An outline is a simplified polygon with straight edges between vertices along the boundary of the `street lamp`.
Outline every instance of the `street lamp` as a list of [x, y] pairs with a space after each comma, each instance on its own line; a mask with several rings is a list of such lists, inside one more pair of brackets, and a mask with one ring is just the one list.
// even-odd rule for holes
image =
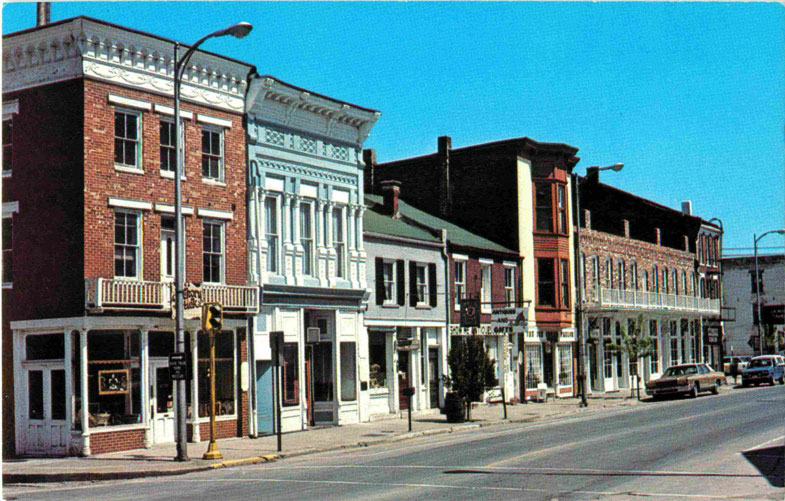
[[[574, 205], [577, 214], [576, 223], [576, 235], [574, 247], [574, 252], [577, 262], [575, 269], [575, 279], [577, 284], [578, 296], [575, 306], [575, 314], [576, 326], [578, 326], [579, 345], [578, 356], [578, 369], [579, 375], [578, 380], [580, 399], [581, 397], [580, 407], [587, 407], [586, 388], [585, 354], [586, 348], [586, 337], [583, 322], [583, 312], [584, 292], [583, 287], [582, 264], [580, 250], [580, 228], [581, 222], [579, 185], [587, 178], [579, 179], [577, 175], [573, 173], [573, 196], [575, 201]], [[593, 166], [587, 168], [587, 174], [590, 170], [596, 172], [610, 170], [618, 172], [624, 167], [624, 163], [617, 163], [603, 167]]]
[[759, 339], [759, 345], [760, 355], [763, 355], [763, 341], [761, 329], [762, 320], [761, 316], [760, 301], [759, 272], [757, 246], [758, 241], [768, 234], [775, 233], [782, 235], [785, 235], [785, 229], [781, 229], [779, 230], [771, 230], [764, 233], [758, 237], [754, 234], [754, 249], [755, 271], [756, 296], [757, 324], [757, 331]]
[[[175, 306], [176, 340], [177, 352], [185, 353], [184, 319], [183, 315], [184, 305], [184, 243], [182, 221], [181, 179], [183, 171], [181, 146], [180, 93], [183, 74], [192, 55], [201, 44], [210, 38], [231, 35], [237, 38], [244, 38], [252, 29], [252, 24], [241, 22], [210, 34], [200, 39], [188, 49], [181, 59], [178, 55], [180, 44], [175, 41], [174, 52], [174, 110], [175, 132], [174, 144], [176, 155], [175, 186], [175, 232], [176, 236], [175, 257], [175, 291], [176, 297]], [[186, 411], [185, 380], [177, 380], [176, 420], [177, 424], [177, 461], [188, 461], [186, 434]]]

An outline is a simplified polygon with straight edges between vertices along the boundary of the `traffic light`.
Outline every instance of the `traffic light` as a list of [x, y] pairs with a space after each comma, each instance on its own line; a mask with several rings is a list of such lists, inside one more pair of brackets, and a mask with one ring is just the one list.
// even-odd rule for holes
[[202, 310], [202, 329], [206, 331], [209, 330], [214, 330], [219, 331], [222, 329], [223, 321], [223, 311], [221, 303], [204, 303]]

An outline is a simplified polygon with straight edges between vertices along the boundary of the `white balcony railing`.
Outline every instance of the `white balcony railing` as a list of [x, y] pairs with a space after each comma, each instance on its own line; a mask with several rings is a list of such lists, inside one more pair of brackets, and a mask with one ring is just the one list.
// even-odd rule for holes
[[598, 308], [618, 308], [654, 310], [686, 311], [719, 315], [720, 311], [719, 300], [689, 296], [662, 293], [601, 288], [599, 296], [587, 297], [587, 306]]
[[[173, 305], [172, 299], [174, 292], [173, 284], [169, 282], [137, 281], [100, 278], [87, 278], [85, 282], [85, 306], [88, 311], [119, 310], [137, 310], [171, 312]], [[200, 288], [203, 302], [220, 302], [224, 307], [225, 311], [254, 314], [259, 312], [259, 293], [257, 287], [249, 286], [219, 285], [205, 285]]]

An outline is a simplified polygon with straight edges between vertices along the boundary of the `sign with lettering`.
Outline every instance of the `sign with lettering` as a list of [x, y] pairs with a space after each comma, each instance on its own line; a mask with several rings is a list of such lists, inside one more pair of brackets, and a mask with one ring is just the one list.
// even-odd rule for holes
[[785, 324], [785, 305], [761, 305], [761, 314], [762, 320], [764, 324], [771, 324], [778, 325]]
[[186, 353], [180, 352], [176, 352], [169, 355], [169, 366], [170, 376], [172, 380], [187, 380], [187, 362]]
[[476, 299], [472, 299], [462, 298], [460, 305], [460, 327], [480, 327], [480, 301]]
[[493, 309], [492, 314], [491, 327], [496, 334], [502, 334], [523, 333], [526, 331], [527, 319], [527, 308], [519, 307], [508, 307], [504, 308]]
[[[183, 293], [183, 299], [184, 303], [183, 316], [184, 319], [201, 319], [201, 311], [203, 304], [202, 291], [200, 287], [188, 282], [184, 284]], [[175, 318], [176, 314], [176, 292], [175, 287], [172, 287], [171, 306], [172, 318]]]

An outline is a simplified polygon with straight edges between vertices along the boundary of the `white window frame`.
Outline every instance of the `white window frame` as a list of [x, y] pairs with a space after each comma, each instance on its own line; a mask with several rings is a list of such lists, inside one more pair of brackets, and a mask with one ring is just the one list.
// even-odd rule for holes
[[347, 234], [343, 206], [337, 206], [332, 209], [330, 216], [332, 219], [332, 245], [336, 252], [336, 277], [341, 278], [346, 278], [347, 273], [346, 258], [346, 253], [347, 245], [346, 238]]
[[[455, 311], [460, 311], [460, 304], [461, 296], [466, 294], [466, 278], [468, 257], [453, 255], [454, 266], [453, 270], [454, 284], [454, 289], [455, 303], [454, 307]], [[458, 280], [458, 275], [457, 271], [459, 267], [463, 276], [461, 281]]]
[[531, 375], [532, 371], [538, 382], [543, 382], [542, 351], [542, 344], [533, 344], [527, 343], [525, 346], [525, 358], [524, 362], [525, 380], [525, 386], [527, 390], [536, 390], [537, 388], [536, 383], [534, 386], [530, 386]]
[[428, 276], [428, 268], [427, 264], [421, 263], [415, 263], [415, 275], [417, 295], [417, 302], [416, 306], [420, 307], [429, 305], [429, 298], [430, 286]]
[[[164, 144], [161, 142], [160, 131], [161, 124], [165, 123], [170, 126], [174, 125], [174, 117], [165, 117], [161, 116], [159, 119], [159, 172], [162, 177], [169, 179], [174, 179], [176, 168], [177, 157], [175, 157], [175, 165], [171, 171], [163, 169], [163, 164], [160, 157], [160, 149]], [[183, 121], [181, 117], [180, 138], [180, 158], [182, 160], [184, 151], [186, 151], [185, 142], [185, 129]], [[181, 181], [186, 181], [185, 162], [182, 161], [183, 171], [181, 177]], [[174, 144], [170, 146], [174, 149]], [[166, 145], [168, 147], [171, 145]]]
[[[573, 381], [572, 374], [573, 374], [572, 367], [572, 344], [566, 343], [557, 343], [558, 357], [558, 374], [555, 376], [559, 386], [571, 386]], [[561, 376], [562, 372], [566, 373], [566, 379], [568, 383], [563, 383]], [[565, 354], [569, 355], [565, 358]]]
[[122, 163], [117, 163], [114, 159], [116, 152], [113, 144], [113, 158], [115, 170], [124, 172], [135, 173], [143, 173], [143, 139], [142, 134], [143, 130], [142, 123], [143, 115], [141, 111], [131, 109], [122, 107], [115, 107], [114, 110], [112, 127], [113, 139], [120, 139], [126, 141], [134, 141], [126, 138], [118, 138], [114, 133], [116, 114], [121, 113], [127, 115], [133, 115], [137, 117], [136, 127], [137, 131], [135, 161], [135, 165], [131, 165]]
[[[382, 273], [384, 282], [383, 286], [385, 291], [385, 298], [382, 305], [397, 305], [397, 289], [398, 285], [396, 282], [397, 275], [396, 274], [396, 260], [383, 260], [382, 263], [383, 268]], [[386, 274], [388, 268], [391, 272], [389, 279]], [[389, 291], [387, 290], [389, 285]]]
[[509, 264], [504, 264], [504, 282], [505, 300], [508, 307], [515, 306], [516, 302], [516, 278], [515, 274], [516, 266]]
[[[135, 246], [130, 246], [126, 244], [121, 244], [127, 247], [136, 247], [136, 252], [134, 276], [114, 275], [114, 278], [120, 280], [132, 280], [137, 281], [142, 280], [143, 260], [143, 250], [142, 213], [138, 211], [123, 209], [115, 209], [113, 221], [113, 254], [118, 244], [115, 241], [116, 224], [117, 214], [123, 214], [134, 217], [136, 221], [137, 242]], [[113, 273], [116, 273], [116, 257], [113, 257]]]
[[[656, 319], [649, 319], [649, 336], [651, 339], [651, 351], [649, 357], [650, 366], [649, 367], [651, 375], [659, 373], [660, 369], [659, 355], [660, 351], [659, 342], [660, 337], [658, 331], [660, 322]], [[655, 322], [654, 328], [652, 333], [652, 322]]]
[[631, 280], [632, 278], [631, 288], [636, 291], [639, 290], [638, 274], [637, 263], [636, 261], [632, 261], [630, 266], [631, 272]]
[[[493, 260], [481, 259], [479, 261], [481, 269], [481, 288], [480, 292], [481, 304], [481, 313], [492, 313], [492, 270]], [[487, 285], [486, 282], [486, 275], [487, 277]]]
[[[18, 211], [18, 204], [15, 210], [9, 211], [4, 210], [2, 216], [3, 222], [8, 218], [11, 222], [11, 243], [9, 249], [2, 248], [2, 262], [4, 268], [6, 265], [11, 267], [12, 278], [13, 280], [13, 230], [14, 223], [13, 218], [14, 213]], [[2, 282], [2, 289], [12, 289], [13, 285], [13, 281], [11, 282]], [[6, 264], [5, 259], [5, 255], [7, 249], [10, 253], [11, 257], [11, 262]], [[5, 237], [4, 230], [3, 231], [3, 237]], [[5, 270], [0, 270], [1, 272]]]
[[[212, 284], [225, 284], [225, 278], [226, 255], [225, 226], [225, 221], [214, 219], [203, 219], [202, 226], [202, 277], [203, 283]], [[208, 252], [204, 249], [204, 232], [207, 225], [213, 225], [219, 227], [220, 246], [221, 248], [219, 253], [211, 252], [209, 254], [215, 255], [219, 255], [220, 259], [219, 274], [220, 274], [219, 281], [208, 281], [204, 275], [204, 262], [205, 256]]]
[[[225, 129], [222, 127], [202, 123], [200, 134], [200, 165], [202, 181], [206, 183], [218, 184], [223, 185], [225, 181]], [[219, 145], [220, 151], [218, 157], [219, 161], [217, 177], [205, 176], [204, 168], [203, 164], [205, 155], [216, 156], [213, 152], [208, 153], [204, 152], [202, 145], [203, 143], [203, 136], [205, 132], [215, 133], [219, 135]]]
[[[263, 271], [274, 274], [281, 274], [281, 267], [280, 252], [282, 235], [281, 234], [281, 208], [280, 197], [273, 195], [265, 195], [263, 206], [263, 214], [265, 226], [265, 233], [264, 237], [267, 244], [267, 254], [265, 268]], [[276, 228], [276, 233], [271, 233], [268, 214], [268, 201], [271, 201], [275, 209], [274, 220]], [[273, 256], [275, 265], [271, 270], [270, 261], [270, 256]], [[271, 237], [275, 239], [272, 246], [270, 242]]]
[[[296, 217], [300, 218], [299, 221], [299, 240], [300, 244], [303, 248], [302, 273], [305, 276], [316, 276], [315, 271], [315, 247], [316, 229], [314, 213], [314, 208], [315, 202], [310, 199], [300, 202]], [[303, 238], [305, 226], [302, 219], [304, 209], [306, 210], [310, 224], [310, 235], [307, 239]], [[310, 252], [306, 252], [305, 241], [311, 242], [308, 245]], [[306, 271], [306, 263], [308, 266]]]
[[624, 259], [617, 259], [617, 269], [619, 285], [619, 290], [626, 290], [627, 286], [626, 279], [626, 267]]
[[[11, 122], [11, 132], [13, 135], [14, 120], [19, 110], [19, 105], [18, 100], [11, 100], [3, 103], [2, 107], [3, 111], [2, 118], [4, 122], [7, 120]], [[11, 145], [12, 155], [11, 168], [7, 170], [3, 169], [2, 174], [3, 178], [11, 177], [13, 168], [13, 136], [9, 145]]]

